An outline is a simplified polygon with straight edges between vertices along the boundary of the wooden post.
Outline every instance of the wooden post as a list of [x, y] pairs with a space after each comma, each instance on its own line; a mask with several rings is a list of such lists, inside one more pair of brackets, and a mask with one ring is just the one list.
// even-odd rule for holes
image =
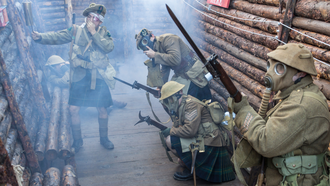
[[5, 184], [10, 184], [13, 186], [18, 186], [18, 185], [13, 168], [10, 161], [8, 154], [2, 141], [0, 137], [0, 185]]
[[48, 118], [49, 116], [49, 112], [47, 107], [45, 98], [43, 94], [42, 88], [37, 76], [35, 68], [35, 63], [34, 65], [33, 60], [29, 51], [29, 45], [27, 41], [26, 34], [25, 32], [23, 23], [17, 10], [14, 6], [14, 0], [8, 0], [8, 16], [11, 23], [13, 27], [18, 48], [19, 49], [22, 62], [26, 70], [26, 74], [31, 92], [34, 98], [34, 103], [38, 109], [40, 114], [43, 118]]
[[67, 26], [69, 29], [72, 25], [72, 16], [73, 10], [71, 0], [64, 0], [65, 2], [64, 9], [65, 7], [65, 18]]
[[5, 91], [6, 96], [9, 103], [9, 107], [14, 119], [17, 130], [25, 152], [29, 163], [29, 166], [32, 172], [40, 172], [40, 169], [35, 152], [34, 152], [31, 141], [29, 136], [22, 116], [18, 108], [18, 105], [16, 101], [15, 97], [9, 78], [8, 74], [6, 70], [6, 66], [3, 57], [1, 50], [0, 51], [0, 60], [1, 78], [3, 87]]
[[[290, 27], [292, 26], [292, 21], [294, 16], [294, 12], [296, 3], [296, 0], [291, 0], [293, 1], [288, 1], [286, 5], [286, 9], [283, 21], [283, 25], [284, 24]], [[290, 33], [291, 30], [286, 27], [285, 27], [282, 25], [279, 26], [282, 27], [281, 39], [280, 37], [279, 39], [286, 43], [288, 42]]]

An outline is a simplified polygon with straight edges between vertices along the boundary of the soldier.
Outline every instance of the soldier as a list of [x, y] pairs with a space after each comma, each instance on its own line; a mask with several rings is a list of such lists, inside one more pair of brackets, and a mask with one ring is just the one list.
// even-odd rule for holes
[[283, 185], [306, 185], [310, 186], [319, 184], [323, 180], [321, 185], [329, 185], [327, 169], [324, 161], [326, 152], [330, 141], [330, 117], [326, 99], [317, 86], [313, 82], [311, 75], [317, 75], [312, 55], [310, 51], [301, 44], [286, 44], [267, 54], [269, 58], [267, 65], [268, 69], [265, 78], [272, 91], [278, 91], [274, 98], [278, 103], [271, 109], [267, 113], [265, 119], [258, 115], [249, 104], [246, 96], [243, 96], [242, 101], [235, 104], [234, 109], [236, 116], [235, 121], [236, 125], [241, 131], [253, 148], [260, 154], [266, 158], [266, 185], [272, 186]]
[[56, 55], [52, 55], [47, 61], [45, 66], [49, 68], [47, 68], [47, 73], [44, 74], [48, 74], [47, 80], [56, 86], [62, 87], [69, 88], [69, 67], [66, 65], [70, 63], [65, 61], [61, 58], [62, 57]]
[[207, 100], [212, 98], [207, 79], [203, 75], [208, 73], [203, 64], [189, 47], [185, 44], [181, 38], [176, 35], [170, 34], [165, 34], [158, 36], [154, 36], [150, 30], [143, 29], [135, 36], [137, 48], [138, 50], [142, 50], [151, 60], [147, 60], [145, 64], [148, 68], [147, 84], [152, 87], [157, 87], [159, 88], [168, 81], [171, 68], [175, 72], [171, 80], [186, 85], [182, 93], [192, 95], [200, 100], [207, 99]]
[[176, 115], [176, 119], [171, 121], [173, 122], [173, 128], [168, 128], [162, 131], [162, 133], [166, 139], [167, 146], [175, 155], [179, 157], [186, 167], [183, 172], [176, 172], [174, 175], [174, 179], [179, 180], [188, 180], [193, 178], [189, 170], [192, 164], [192, 154], [189, 149], [190, 143], [200, 147], [195, 160], [195, 170], [198, 177], [207, 181], [220, 183], [235, 179], [235, 175], [233, 169], [226, 147], [228, 139], [226, 139], [225, 131], [220, 127], [214, 123], [212, 118], [204, 103], [190, 95], [183, 95], [183, 89], [185, 85], [170, 80], [169, 82], [165, 83], [161, 90], [161, 97], [160, 99], [170, 112], [168, 112]]
[[86, 17], [84, 25], [79, 26], [75, 25], [68, 29], [56, 32], [46, 33], [33, 32], [32, 36], [35, 41], [41, 44], [47, 44], [56, 45], [70, 43], [74, 37], [74, 43], [72, 55], [70, 63], [71, 67], [70, 80], [70, 94], [69, 101], [74, 141], [73, 146], [77, 152], [83, 144], [79, 114], [80, 107], [96, 107], [99, 113], [98, 117], [100, 138], [101, 145], [107, 149], [113, 149], [114, 147], [113, 143], [108, 138], [108, 116], [106, 108], [113, 104], [112, 98], [109, 88], [114, 88], [114, 79], [115, 71], [109, 62], [107, 54], [111, 52], [114, 47], [110, 32], [105, 27], [101, 25], [104, 20], [106, 9], [103, 5], [92, 3], [89, 7], [84, 10], [82, 14]]

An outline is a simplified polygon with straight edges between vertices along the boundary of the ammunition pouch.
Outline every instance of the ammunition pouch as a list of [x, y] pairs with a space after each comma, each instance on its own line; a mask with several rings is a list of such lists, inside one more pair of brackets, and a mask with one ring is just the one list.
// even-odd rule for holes
[[216, 101], [212, 102], [210, 101], [212, 100], [208, 100], [204, 102], [207, 108], [210, 113], [211, 116], [214, 123], [218, 125], [223, 121], [224, 117], [224, 110], [220, 104], [220, 103]]
[[186, 74], [193, 83], [199, 87], [202, 88], [206, 86], [208, 82], [204, 75], [204, 64], [200, 61], [196, 59], [193, 66], [186, 72]]
[[147, 83], [148, 86], [153, 87], [160, 87], [164, 85], [164, 82], [162, 78], [162, 72], [161, 74], [160, 64], [156, 64], [151, 60], [147, 59], [144, 63], [148, 68]]

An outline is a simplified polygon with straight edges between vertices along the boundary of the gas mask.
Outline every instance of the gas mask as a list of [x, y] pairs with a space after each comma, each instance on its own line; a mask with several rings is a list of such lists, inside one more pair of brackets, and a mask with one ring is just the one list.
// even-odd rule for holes
[[283, 63], [273, 59], [269, 59], [267, 63], [267, 72], [265, 76], [265, 81], [266, 87], [271, 89], [272, 91], [276, 91], [281, 90], [290, 86], [294, 84], [293, 80], [293, 76], [298, 73], [298, 70], [286, 65]]
[[152, 50], [153, 48], [154, 42], [153, 42], [150, 40], [151, 36], [151, 31], [150, 33], [147, 29], [143, 29], [142, 31], [141, 29], [140, 36], [136, 36], [136, 38], [141, 37], [142, 37], [141, 41], [139, 42], [138, 47], [144, 51], [149, 50], [147, 47], [147, 46], [151, 48]]
[[60, 70], [63, 76], [69, 69], [70, 68], [66, 65], [62, 65], [60, 68]]
[[171, 116], [172, 120], [177, 116], [177, 114], [179, 106], [179, 99], [181, 98], [182, 94], [179, 92], [176, 93], [169, 97], [163, 100], [162, 99], [162, 104], [167, 108], [170, 116]]

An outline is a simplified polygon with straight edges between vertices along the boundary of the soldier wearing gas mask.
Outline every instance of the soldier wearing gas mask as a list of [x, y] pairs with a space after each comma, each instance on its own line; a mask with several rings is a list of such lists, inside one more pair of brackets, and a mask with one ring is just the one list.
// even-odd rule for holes
[[212, 98], [208, 84], [208, 80], [203, 76], [208, 73], [203, 64], [189, 47], [185, 44], [181, 38], [176, 35], [170, 34], [165, 34], [158, 36], [154, 36], [152, 32], [146, 29], [142, 29], [135, 37], [138, 50], [143, 50], [144, 54], [151, 58], [144, 63], [148, 68], [147, 84], [148, 86], [161, 88], [168, 80], [171, 68], [174, 72], [174, 76], [170, 79], [185, 85], [182, 93], [192, 95], [200, 100]]
[[249, 104], [245, 95], [243, 96], [242, 101], [234, 104], [234, 111], [236, 115], [235, 121], [236, 125], [254, 149], [260, 154], [266, 158], [266, 185], [270, 186], [287, 185], [294, 185], [296, 186], [329, 185], [328, 175], [329, 171], [325, 162], [325, 154], [328, 148], [330, 140], [330, 117], [326, 99], [317, 86], [313, 82], [311, 75], [317, 75], [312, 54], [301, 44], [286, 44], [267, 54], [269, 58], [267, 65], [268, 69], [265, 78], [266, 85], [273, 91], [279, 91], [273, 98], [277, 103], [274, 107], [267, 112], [265, 118], [260, 117]]
[[235, 179], [235, 175], [226, 148], [226, 139], [223, 134], [225, 133], [219, 126], [214, 123], [210, 114], [204, 103], [200, 101], [196, 98], [190, 95], [184, 95], [183, 92], [185, 85], [170, 80], [169, 82], [165, 83], [161, 90], [161, 96], [160, 100], [164, 106], [168, 109], [172, 119], [173, 124], [172, 128], [168, 128], [162, 131], [162, 133], [166, 139], [166, 145], [176, 156], [180, 158], [183, 163], [184, 169], [182, 172], [176, 172], [173, 178], [180, 181], [193, 179], [190, 169], [193, 161], [191, 150], [189, 147], [192, 143], [198, 152], [195, 161], [195, 166], [196, 176], [207, 181], [219, 183], [229, 181]]
[[56, 86], [67, 88], [69, 88], [69, 78], [70, 80], [69, 73], [69, 68], [67, 65], [70, 63], [65, 61], [61, 58], [62, 57], [55, 55], [51, 55], [53, 56], [49, 57], [45, 65], [47, 68], [47, 73], [44, 73], [48, 75], [47, 80], [51, 83]]

